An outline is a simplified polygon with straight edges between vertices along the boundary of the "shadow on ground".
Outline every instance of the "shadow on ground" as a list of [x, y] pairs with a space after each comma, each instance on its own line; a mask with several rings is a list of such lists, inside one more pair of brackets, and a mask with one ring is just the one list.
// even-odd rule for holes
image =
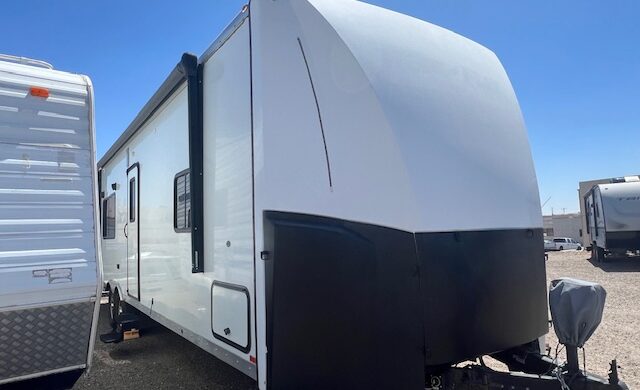
[[601, 269], [606, 272], [640, 272], [640, 256], [608, 256], [605, 262], [597, 263], [590, 255], [587, 259], [593, 266]]

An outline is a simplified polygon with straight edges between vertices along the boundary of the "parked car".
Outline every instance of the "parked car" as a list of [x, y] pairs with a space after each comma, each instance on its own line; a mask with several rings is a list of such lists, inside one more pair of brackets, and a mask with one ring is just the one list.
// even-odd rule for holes
[[556, 246], [555, 242], [551, 239], [544, 239], [544, 248], [545, 252], [550, 251], [556, 250]]
[[566, 249], [570, 249], [581, 250], [582, 248], [582, 244], [575, 240], [571, 238], [561, 237], [557, 238], [554, 238], [553, 241], [555, 245], [555, 250], [557, 250], [561, 251]]

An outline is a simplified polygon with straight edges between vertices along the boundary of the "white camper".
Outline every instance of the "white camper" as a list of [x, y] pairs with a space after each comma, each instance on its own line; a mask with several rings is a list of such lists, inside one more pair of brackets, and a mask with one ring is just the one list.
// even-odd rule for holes
[[622, 178], [611, 183], [595, 185], [587, 194], [584, 199], [586, 212], [587, 232], [593, 240], [591, 244], [593, 257], [597, 261], [604, 261], [607, 253], [626, 254], [627, 251], [635, 251], [640, 250], [640, 179], [634, 176]]
[[50, 65], [40, 61], [2, 55], [0, 59], [0, 384], [52, 374], [73, 371], [81, 372], [90, 365], [102, 286], [101, 277], [95, 158], [93, 92], [90, 80], [85, 76], [54, 70]]
[[[425, 389], [425, 382], [450, 370], [458, 362], [531, 343], [548, 331], [542, 224], [537, 183], [522, 115], [508, 77], [493, 52], [463, 37], [423, 21], [360, 2], [343, 0], [253, 0], [200, 58], [186, 54], [147, 104], [98, 163], [104, 227], [102, 241], [105, 278], [116, 324], [122, 311], [132, 306], [256, 380], [259, 388]], [[107, 334], [104, 341], [118, 341]]]

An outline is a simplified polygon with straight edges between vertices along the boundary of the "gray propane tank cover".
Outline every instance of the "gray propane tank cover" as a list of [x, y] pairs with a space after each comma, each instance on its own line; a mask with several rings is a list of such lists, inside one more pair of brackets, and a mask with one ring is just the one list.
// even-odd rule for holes
[[601, 322], [606, 295], [605, 289], [600, 285], [596, 283], [569, 278], [563, 278], [552, 281], [549, 294], [549, 303], [554, 329], [560, 343], [566, 345], [582, 347], [591, 336]]

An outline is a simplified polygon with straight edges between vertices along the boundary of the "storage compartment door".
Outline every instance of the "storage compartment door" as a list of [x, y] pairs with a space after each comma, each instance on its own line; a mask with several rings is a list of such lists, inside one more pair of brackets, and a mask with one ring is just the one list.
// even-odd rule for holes
[[250, 351], [249, 312], [249, 293], [247, 287], [222, 282], [214, 281], [212, 287], [212, 330], [215, 338], [224, 342], [246, 353]]

